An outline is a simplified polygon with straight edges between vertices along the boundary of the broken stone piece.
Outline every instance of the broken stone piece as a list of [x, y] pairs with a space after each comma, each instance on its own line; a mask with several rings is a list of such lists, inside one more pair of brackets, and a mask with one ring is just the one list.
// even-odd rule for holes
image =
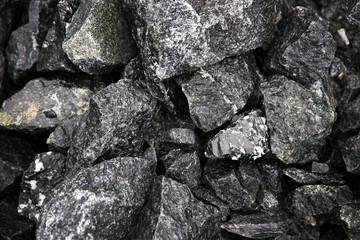
[[294, 168], [287, 168], [283, 170], [285, 175], [293, 180], [298, 183], [303, 184], [321, 184], [336, 185], [340, 185], [345, 184], [345, 181], [342, 179], [336, 174], [331, 174], [327, 175], [316, 173], [312, 173], [305, 170]]
[[327, 173], [329, 170], [329, 165], [325, 163], [313, 162], [312, 163], [311, 168], [311, 172], [314, 173]]
[[353, 202], [348, 204], [341, 207], [340, 212], [340, 218], [342, 221], [344, 226], [347, 231], [348, 237], [352, 240], [358, 239], [360, 236], [360, 204], [356, 202]]
[[356, 174], [360, 174], [360, 163], [359, 159], [360, 155], [360, 134], [357, 135], [352, 137], [347, 140], [343, 147], [341, 153], [342, 153], [344, 164], [345, 162], [346, 169], [348, 172]]
[[358, 1], [357, 1], [354, 6], [353, 6], [349, 12], [348, 16], [347, 17], [347, 18], [349, 21], [351, 23], [358, 26], [360, 29], [360, 2]]

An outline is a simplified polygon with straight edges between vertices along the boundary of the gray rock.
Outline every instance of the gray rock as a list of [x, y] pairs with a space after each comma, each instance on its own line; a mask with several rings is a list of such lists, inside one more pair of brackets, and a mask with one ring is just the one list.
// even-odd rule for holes
[[303, 86], [296, 82], [279, 75], [275, 75], [267, 82], [261, 83], [261, 91], [264, 96], [264, 102], [268, 128], [269, 127], [271, 151], [280, 160], [285, 164], [296, 163], [302, 161], [302, 157], [308, 153], [311, 148], [324, 144], [324, 139], [331, 133], [336, 114], [333, 106], [329, 103], [329, 99], [322, 88], [318, 88], [316, 92], [311, 92]]
[[37, 229], [37, 239], [56, 239], [60, 238], [89, 239], [123, 239], [129, 231], [145, 201], [146, 194], [150, 188], [155, 176], [156, 161], [138, 158], [116, 158], [101, 163], [92, 167], [79, 171], [77, 175], [73, 178], [66, 179], [55, 191], [50, 201], [46, 203], [43, 209]]
[[128, 239], [192, 239], [218, 239], [218, 235], [221, 231], [218, 225], [219, 219], [219, 213], [215, 207], [204, 204], [194, 198], [190, 190], [186, 185], [179, 183], [172, 179], [161, 176], [156, 181], [151, 192], [149, 200], [145, 206], [137, 222], [136, 226], [132, 231]]
[[75, 134], [74, 139], [68, 152], [69, 159], [67, 163], [67, 167], [68, 171], [76, 171], [78, 168], [90, 166], [101, 157], [110, 158], [116, 156], [138, 156], [142, 153], [142, 149], [144, 141], [143, 136], [144, 132], [148, 129], [155, 110], [156, 102], [148, 93], [144, 92], [134, 83], [128, 79], [122, 79], [115, 83], [110, 85], [92, 96], [90, 103], [90, 110], [86, 121], [81, 124], [79, 131]]
[[303, 217], [317, 215], [326, 213], [330, 212], [333, 208], [338, 206], [342, 206], [350, 202], [352, 198], [352, 193], [348, 186], [345, 185], [341, 186], [314, 185], [306, 185], [296, 188], [290, 195], [288, 200], [291, 211], [299, 217]]
[[356, 3], [351, 9], [347, 17], [347, 18], [349, 21], [351, 23], [359, 27], [360, 29], [360, 2], [356, 2]]
[[282, 170], [279, 166], [275, 165], [268, 164], [262, 163], [257, 163], [258, 167], [262, 175], [263, 181], [270, 190], [275, 192], [277, 193], [281, 193], [283, 192], [282, 185], [282, 180], [283, 174]]
[[237, 121], [225, 129], [216, 134], [208, 143], [205, 153], [205, 156], [209, 158], [230, 158], [233, 160], [237, 160], [243, 157], [249, 157], [253, 159], [257, 159], [265, 154], [269, 151], [268, 140], [268, 130], [265, 118], [261, 116], [261, 111], [252, 111], [246, 115], [240, 115]]
[[198, 145], [198, 141], [194, 131], [193, 129], [183, 128], [171, 128], [164, 133], [160, 140], [161, 144], [162, 143], [160, 147], [164, 149], [165, 151], [168, 150], [175, 148], [180, 148], [186, 150], [195, 150]]
[[256, 196], [259, 189], [261, 185], [265, 185], [263, 183], [263, 177], [255, 162], [251, 161], [252, 162], [245, 160], [244, 161], [240, 161], [240, 163], [237, 171], [236, 172], [237, 177], [242, 186], [246, 188], [254, 196]]
[[64, 178], [66, 157], [60, 153], [50, 152], [36, 154], [34, 161], [30, 165], [28, 169], [24, 172], [21, 185], [21, 190], [18, 204], [18, 213], [34, 221], [38, 221], [44, 205], [48, 200], [48, 198], [52, 191]]
[[46, 80], [42, 78], [38, 78], [31, 81], [21, 90], [3, 103], [2, 107], [0, 110], [0, 126], [7, 129], [23, 131], [43, 131], [53, 129], [64, 120], [87, 113], [89, 106], [89, 101], [92, 91], [87, 88], [79, 87], [61, 80]]
[[340, 185], [345, 184], [345, 181], [338, 176], [338, 175], [334, 173], [327, 175], [316, 173], [312, 173], [305, 170], [294, 168], [288, 168], [283, 170], [284, 174], [296, 182], [302, 184], [321, 184], [336, 185]]
[[228, 58], [221, 62], [207, 67], [202, 68], [190, 76], [178, 78], [178, 83], [181, 84], [182, 90], [186, 96], [189, 107], [190, 115], [196, 125], [201, 129], [206, 132], [216, 129], [230, 119], [240, 110], [244, 107], [254, 87], [255, 73], [255, 62], [252, 54], [245, 54], [236, 58]]
[[348, 236], [351, 240], [354, 240], [359, 239], [360, 235], [360, 204], [356, 202], [353, 202], [348, 204], [341, 207], [340, 212], [340, 217], [347, 232]]
[[279, 26], [280, 32], [273, 45], [269, 53], [269, 58], [265, 61], [267, 70], [285, 75], [290, 78], [295, 80], [308, 87], [321, 80], [321, 77], [327, 74], [329, 68], [334, 58], [336, 49], [336, 45], [331, 34], [328, 32], [329, 24], [326, 20], [317, 15], [313, 10], [298, 6], [289, 14]]
[[6, 67], [5, 62], [5, 58], [3, 52], [3, 51], [0, 47], [0, 97], [2, 97], [3, 91], [3, 85], [5, 78]]
[[69, 27], [66, 32], [66, 37], [63, 43], [63, 49], [71, 61], [75, 64], [79, 66], [82, 71], [92, 74], [104, 73], [110, 71], [116, 70], [121, 66], [126, 64], [132, 57], [136, 55], [137, 51], [135, 44], [132, 38], [131, 33], [123, 14], [121, 3], [115, 0], [94, 0], [88, 1], [82, 0], [78, 9], [73, 16]]
[[347, 140], [343, 147], [341, 151], [344, 163], [345, 163], [346, 169], [348, 172], [356, 174], [360, 174], [360, 163], [359, 159], [360, 155], [360, 134], [357, 135], [352, 137]]
[[312, 163], [311, 168], [311, 172], [314, 173], [325, 173], [329, 172], [329, 165], [325, 163], [313, 162]]

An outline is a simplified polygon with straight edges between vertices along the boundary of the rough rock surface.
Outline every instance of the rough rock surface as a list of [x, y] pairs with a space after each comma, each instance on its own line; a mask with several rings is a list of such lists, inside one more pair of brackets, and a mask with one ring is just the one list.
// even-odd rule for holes
[[141, 154], [143, 143], [143, 134], [149, 126], [155, 110], [156, 102], [148, 93], [142, 91], [138, 86], [128, 79], [122, 79], [115, 83], [110, 85], [92, 96], [90, 103], [90, 110], [86, 121], [81, 125], [79, 130], [76, 134], [68, 152], [69, 159], [67, 163], [68, 170], [74, 171], [79, 168], [89, 166], [94, 162], [101, 157], [111, 158], [113, 156], [135, 156]]
[[325, 163], [312, 162], [311, 168], [311, 172], [316, 173], [327, 173], [329, 170], [329, 165]]
[[[75, 64], [79, 66], [82, 71], [93, 74], [97, 74], [112, 71], [127, 63], [130, 59], [136, 55], [137, 51], [135, 44], [131, 36], [131, 33], [124, 16], [120, 2], [116, 0], [90, 0], [81, 2], [78, 9], [72, 18], [71, 23], [66, 32], [66, 37], [63, 43], [63, 49], [71, 61]], [[108, 14], [103, 14], [104, 11]]]
[[315, 173], [312, 173], [305, 170], [294, 168], [286, 168], [288, 169], [284, 169], [284, 174], [296, 182], [302, 184], [321, 184], [336, 185], [340, 185], [345, 184], [345, 181], [335, 174], [327, 175]]
[[81, 87], [77, 87], [62, 80], [46, 80], [42, 78], [38, 78], [31, 81], [21, 90], [3, 103], [2, 107], [0, 110], [0, 126], [3, 128], [22, 131], [41, 131], [53, 129], [61, 122], [72, 117], [80, 116], [88, 112], [89, 106], [89, 101], [92, 91], [87, 88]]
[[356, 2], [356, 3], [351, 9], [347, 18], [348, 18], [348, 19], [351, 23], [357, 25], [360, 29], [360, 2]]
[[330, 212], [333, 208], [338, 206], [342, 206], [350, 202], [352, 198], [352, 193], [348, 186], [345, 185], [341, 186], [314, 185], [306, 185], [297, 188], [290, 194], [289, 199], [289, 206], [292, 212], [298, 216], [303, 217], [317, 215]]
[[218, 239], [220, 229], [217, 224], [218, 223], [219, 213], [215, 207], [204, 204], [194, 198], [190, 190], [186, 185], [179, 183], [172, 179], [160, 176], [155, 183], [149, 197], [149, 200], [142, 211], [137, 223], [136, 228], [132, 230], [129, 239], [197, 239], [201, 240], [210, 239]]
[[271, 151], [280, 160], [285, 164], [296, 163], [302, 160], [302, 158], [309, 150], [310, 146], [322, 145], [325, 139], [331, 132], [333, 124], [335, 120], [335, 109], [329, 102], [327, 95], [320, 87], [317, 93], [311, 92], [297, 82], [290, 80], [283, 76], [275, 75], [267, 82], [261, 83], [261, 91], [264, 96], [264, 102], [268, 128], [269, 127]]
[[140, 158], [116, 158], [111, 160], [105, 161], [93, 167], [81, 170], [74, 178], [65, 180], [63, 184], [58, 187], [50, 201], [46, 203], [43, 209], [37, 229], [37, 239], [45, 239], [71, 238], [78, 239], [123, 239], [130, 229], [135, 220], [140, 209], [144, 203], [146, 194], [150, 188], [155, 176], [156, 163], [154, 161]]
[[269, 53], [269, 57], [266, 61], [266, 67], [271, 71], [282, 74], [303, 84], [309, 87], [318, 81], [320, 81], [322, 76], [326, 74], [335, 56], [336, 46], [332, 36], [328, 31], [329, 25], [327, 21], [316, 14], [313, 10], [302, 7], [297, 7], [284, 19], [283, 26], [279, 26], [281, 30], [279, 38], [277, 37]]
[[342, 221], [346, 230], [347, 230], [348, 236], [351, 240], [359, 239], [360, 235], [360, 207], [359, 203], [355, 202], [342, 206], [340, 210], [340, 218]]
[[219, 132], [208, 142], [206, 151], [205, 152], [205, 156], [209, 158], [230, 158], [233, 160], [237, 160], [243, 157], [249, 157], [256, 159], [262, 156], [269, 151], [268, 142], [268, 129], [266, 123], [266, 118], [262, 117], [261, 111], [254, 110], [246, 115], [243, 114], [238, 117], [238, 120], [229, 127]]
[[348, 139], [343, 147], [342, 151], [341, 151], [344, 163], [345, 163], [346, 169], [348, 172], [356, 174], [360, 174], [360, 163], [359, 159], [360, 155], [360, 134], [357, 135], [352, 137]]
[[183, 91], [187, 98], [191, 118], [199, 128], [206, 132], [213, 130], [220, 126], [230, 119], [240, 110], [244, 107], [254, 87], [255, 73], [255, 67], [253, 55], [249, 53], [236, 58], [228, 58], [221, 62], [207, 67], [202, 68], [190, 76], [178, 79], [178, 83], [180, 83]]

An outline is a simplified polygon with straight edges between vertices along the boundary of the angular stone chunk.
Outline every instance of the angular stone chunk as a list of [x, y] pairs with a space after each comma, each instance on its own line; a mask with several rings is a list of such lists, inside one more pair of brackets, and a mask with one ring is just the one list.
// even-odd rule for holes
[[345, 163], [346, 169], [348, 172], [356, 174], [360, 174], [360, 134], [357, 135], [352, 137], [347, 140], [343, 147], [341, 151], [344, 163]]
[[190, 76], [178, 79], [178, 83], [180, 83], [183, 91], [187, 98], [189, 106], [190, 115], [196, 125], [201, 129], [206, 132], [213, 130], [232, 118], [236, 113], [244, 107], [254, 88], [254, 81], [256, 77], [255, 72], [255, 62], [252, 54], [245, 54], [236, 58], [228, 58], [221, 62], [207, 67], [202, 68]]
[[312, 163], [311, 168], [311, 172], [316, 173], [327, 173], [329, 170], [329, 165], [325, 163], [313, 162]]
[[270, 39], [282, 1], [275, 0], [267, 1], [256, 0], [252, 1], [236, 0], [196, 1], [190, 0], [186, 1], [166, 0], [157, 1], [153, 0], [125, 0], [125, 5], [137, 23], [134, 29], [144, 62], [147, 75], [152, 79], [156, 78], [162, 80], [187, 72], [192, 69], [216, 63], [227, 57], [259, 47], [265, 41]]
[[266, 118], [261, 116], [261, 111], [252, 111], [246, 115], [240, 115], [237, 121], [232, 124], [231, 126], [219, 132], [209, 141], [204, 155], [209, 158], [230, 158], [233, 160], [238, 160], [243, 157], [247, 156], [256, 159], [264, 155], [269, 151], [268, 142], [268, 129], [266, 123]]
[[350, 202], [352, 198], [352, 193], [348, 186], [338, 186], [316, 185], [307, 185], [296, 188], [290, 195], [288, 200], [289, 206], [292, 212], [298, 216], [303, 217], [317, 215], [330, 212], [333, 208], [338, 206], [342, 206]]
[[135, 43], [132, 38], [130, 30], [125, 20], [120, 1], [114, 0], [91, 0], [87, 1], [81, 1], [80, 6], [72, 18], [70, 27], [66, 32], [66, 37], [63, 43], [63, 49], [71, 61], [75, 64], [79, 66], [82, 71], [92, 74], [104, 73], [116, 69], [125, 64], [137, 53]]
[[45, 202], [49, 200], [48, 198], [52, 191], [65, 177], [65, 168], [66, 156], [59, 153], [53, 152], [44, 152], [36, 155], [34, 161], [30, 165], [28, 169], [24, 172], [22, 181], [21, 186], [21, 192], [19, 198], [18, 213], [25, 216], [34, 221], [38, 221], [43, 206]]
[[154, 185], [150, 195], [149, 200], [145, 206], [133, 230], [128, 239], [177, 239], [218, 239], [220, 229], [218, 225], [219, 219], [219, 213], [215, 207], [204, 204], [194, 198], [190, 190], [186, 185], [179, 183], [172, 179], [161, 176], [157, 180]]
[[264, 103], [267, 120], [267, 124], [269, 129], [271, 150], [279, 160], [286, 164], [296, 163], [302, 160], [303, 156], [308, 153], [310, 149], [323, 144], [326, 137], [331, 133], [333, 124], [335, 120], [335, 108], [329, 103], [329, 99], [323, 89], [320, 87], [316, 93], [310, 91], [303, 86], [296, 82], [279, 75], [275, 75], [267, 82], [261, 83], [261, 91], [264, 97]]
[[110, 158], [116, 156], [135, 156], [142, 153], [142, 147], [144, 142], [143, 137], [144, 132], [148, 129], [155, 110], [156, 100], [149, 94], [143, 91], [129, 79], [120, 79], [117, 83], [111, 84], [92, 96], [90, 103], [90, 110], [87, 119], [80, 127], [79, 131], [75, 134], [74, 139], [68, 152], [69, 159], [67, 163], [67, 169], [73, 171], [81, 167], [91, 166], [91, 164], [101, 157]]
[[156, 163], [154, 161], [140, 158], [116, 158], [98, 164], [90, 168], [81, 170], [73, 179], [69, 178], [55, 190], [53, 197], [44, 206], [37, 229], [37, 239], [43, 239], [73, 238], [76, 239], [123, 239], [129, 231], [145, 201], [145, 195], [150, 188], [155, 176]]
[[0, 126], [7, 129], [23, 131], [43, 131], [53, 129], [61, 122], [72, 117], [84, 115], [88, 111], [89, 107], [89, 101], [92, 91], [87, 88], [79, 87], [61, 80], [46, 80], [42, 78], [38, 78], [31, 81], [21, 90], [3, 103], [2, 107], [0, 110]]
[[290, 78], [295, 80], [308, 87], [321, 80], [321, 77], [326, 74], [334, 58], [336, 49], [336, 44], [328, 30], [329, 24], [326, 20], [317, 15], [312, 9], [308, 9], [304, 7], [296, 7], [284, 20], [279, 26], [280, 32], [273, 45], [268, 55], [266, 62], [266, 67], [272, 72], [285, 75]]
[[345, 181], [338, 176], [338, 175], [333, 173], [328, 175], [313, 173], [301, 169], [293, 168], [288, 168], [283, 170], [284, 174], [296, 182], [302, 184], [323, 184], [336, 185], [340, 185], [345, 184]]
[[360, 29], [360, 2], [356, 2], [354, 6], [351, 9], [347, 17], [347, 18], [349, 21], [351, 23], [358, 26]]
[[356, 202], [352, 202], [352, 203], [342, 206], [340, 210], [340, 218], [342, 221], [347, 231], [348, 237], [352, 240], [359, 239], [360, 235], [360, 204]]

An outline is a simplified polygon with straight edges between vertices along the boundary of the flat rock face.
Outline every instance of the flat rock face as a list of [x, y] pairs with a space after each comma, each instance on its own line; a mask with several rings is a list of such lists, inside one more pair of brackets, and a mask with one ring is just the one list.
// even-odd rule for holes
[[258, 47], [265, 41], [271, 38], [271, 32], [276, 21], [276, 17], [281, 7], [281, 1], [276, 0], [266, 1], [233, 0], [219, 1], [181, 1], [171, 0], [153, 1], [142, 0], [130, 1], [126, 0], [125, 5], [140, 24], [134, 29], [146, 69], [147, 76], [153, 79], [157, 78], [163, 80], [201, 66], [209, 65], [240, 52], [245, 52]]
[[154, 98], [149, 94], [143, 91], [129, 79], [122, 79], [116, 83], [110, 85], [92, 96], [90, 103], [90, 110], [86, 121], [82, 123], [79, 130], [76, 134], [68, 152], [69, 160], [66, 167], [74, 171], [83, 166], [89, 166], [99, 158], [103, 156], [110, 158], [117, 155], [124, 156], [135, 156], [142, 153], [143, 139], [143, 133], [149, 126], [155, 110], [156, 102]]
[[190, 190], [187, 186], [169, 178], [163, 177], [159, 177], [156, 181], [150, 195], [148, 203], [145, 206], [137, 222], [137, 227], [132, 230], [129, 239], [199, 239], [203, 240], [208, 239], [218, 239], [220, 230], [217, 224], [219, 213], [215, 207], [204, 204], [194, 198]]
[[353, 202], [343, 206], [340, 210], [340, 218], [342, 221], [344, 226], [347, 230], [349, 238], [353, 240], [358, 239], [360, 236], [360, 207], [359, 203], [355, 202]]
[[3, 128], [22, 131], [41, 131], [53, 129], [61, 122], [72, 117], [84, 115], [88, 111], [89, 107], [89, 101], [92, 91], [87, 88], [77, 87], [74, 85], [61, 80], [47, 80], [40, 78], [28, 82], [25, 87], [9, 99], [4, 102], [0, 111], [0, 126]]
[[336, 185], [340, 185], [345, 184], [345, 181], [335, 174], [327, 175], [315, 173], [312, 173], [305, 170], [294, 168], [288, 168], [283, 170], [284, 174], [296, 182], [302, 184], [323, 184]]
[[308, 90], [303, 86], [283, 76], [275, 75], [267, 82], [261, 83], [261, 91], [264, 97], [264, 102], [267, 119], [267, 124], [269, 129], [271, 150], [274, 155], [285, 164], [296, 163], [302, 160], [302, 157], [309, 151], [309, 147], [323, 144], [324, 139], [331, 133], [332, 127], [335, 120], [335, 110], [329, 102], [328, 98], [325, 92], [319, 88], [316, 94]]
[[346, 168], [346, 169], [349, 173], [360, 174], [360, 158], [359, 160], [360, 154], [360, 134], [357, 135], [352, 137], [348, 139], [343, 147], [342, 152], [343, 160], [345, 164]]
[[275, 41], [269, 53], [269, 57], [266, 61], [266, 67], [271, 71], [282, 74], [303, 84], [309, 87], [314, 83], [321, 80], [321, 77], [326, 74], [335, 56], [336, 46], [332, 36], [328, 31], [329, 23], [324, 19], [318, 16], [313, 10], [302, 7], [295, 7], [293, 12], [286, 16], [282, 26], [278, 27], [282, 29], [279, 36]]
[[268, 142], [268, 130], [265, 118], [261, 116], [261, 111], [256, 111], [256, 110], [244, 115], [239, 116], [238, 120], [229, 127], [221, 131], [217, 134], [208, 142], [206, 151], [205, 152], [205, 156], [209, 158], [230, 158], [234, 161], [246, 156], [255, 159], [259, 158], [269, 151]]
[[154, 161], [140, 158], [116, 158], [111, 160], [105, 161], [93, 167], [81, 170], [74, 178], [68, 179], [60, 186], [55, 191], [50, 201], [46, 203], [37, 228], [37, 239], [44, 239], [73, 238], [76, 239], [123, 239], [130, 229], [129, 229], [134, 222], [140, 209], [145, 201], [145, 194], [150, 188], [155, 176], [156, 163]]
[[187, 98], [191, 118], [199, 128], [206, 132], [213, 130], [232, 118], [236, 113], [244, 107], [254, 87], [254, 81], [256, 77], [254, 65], [254, 58], [250, 53], [236, 58], [229, 58], [219, 63], [206, 67], [200, 69], [190, 76], [181, 78], [178, 81], [181, 85], [183, 91]]
[[[97, 74], [113, 70], [127, 63], [132, 57], [136, 55], [137, 50], [126, 22], [122, 10], [121, 3], [116, 0], [92, 0], [88, 1], [81, 1], [80, 5], [73, 17], [69, 29], [67, 29], [66, 36], [63, 43], [63, 48], [70, 60], [75, 64], [79, 66], [81, 70], [91, 74]], [[105, 12], [108, 14], [103, 14]]]

